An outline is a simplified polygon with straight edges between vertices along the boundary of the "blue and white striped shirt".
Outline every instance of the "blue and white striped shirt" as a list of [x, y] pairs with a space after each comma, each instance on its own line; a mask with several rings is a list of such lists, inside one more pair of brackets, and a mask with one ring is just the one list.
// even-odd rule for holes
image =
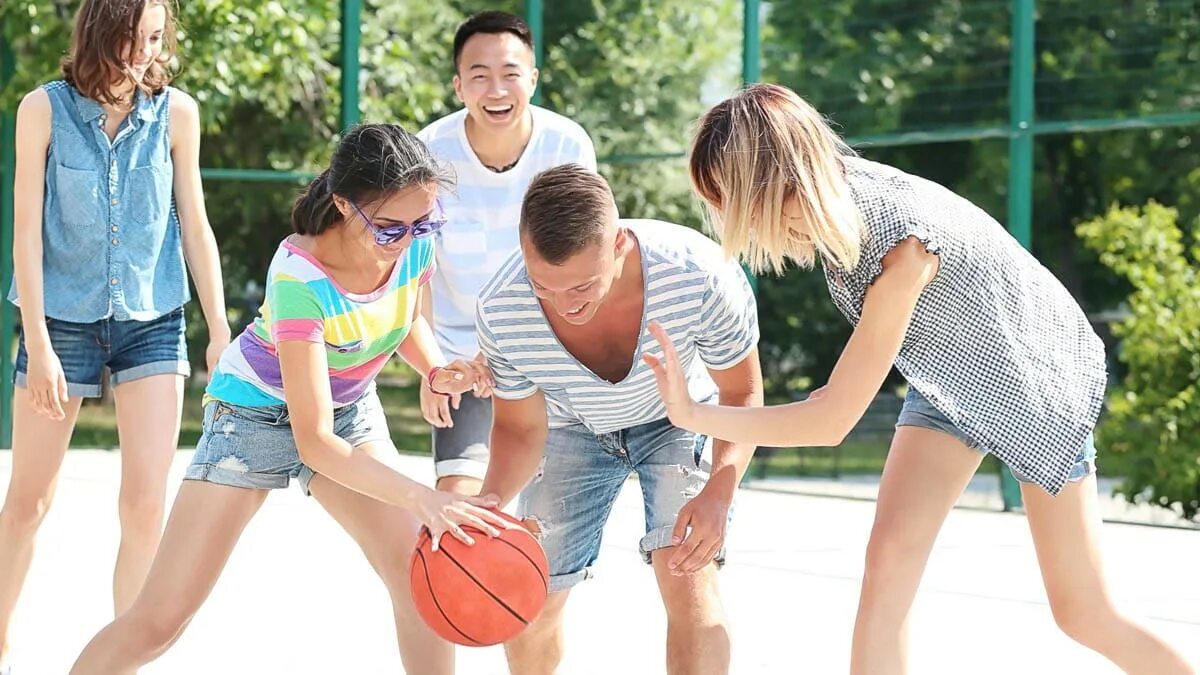
[[620, 220], [620, 224], [634, 234], [640, 248], [645, 289], [642, 334], [630, 373], [618, 383], [611, 383], [592, 372], [563, 347], [550, 326], [531, 287], [519, 249], [483, 289], [477, 307], [476, 323], [480, 345], [495, 376], [495, 396], [509, 400], [526, 398], [540, 389], [545, 395], [550, 428], [582, 423], [594, 433], [607, 433], [664, 418], [667, 414], [658, 392], [652, 370], [640, 359], [643, 352], [663, 357], [659, 345], [645, 329], [650, 321], [658, 321], [667, 330], [687, 371], [692, 397], [700, 401], [710, 400], [718, 391], [706, 369], [724, 369], [740, 363], [759, 342], [756, 303], [745, 274], [737, 263], [726, 259], [718, 245], [697, 231], [656, 220]]

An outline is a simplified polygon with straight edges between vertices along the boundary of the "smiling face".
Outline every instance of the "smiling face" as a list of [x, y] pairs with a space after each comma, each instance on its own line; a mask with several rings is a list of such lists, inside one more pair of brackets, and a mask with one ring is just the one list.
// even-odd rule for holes
[[478, 33], [470, 37], [464, 45], [457, 66], [458, 71], [453, 81], [456, 94], [466, 107], [471, 118], [481, 129], [496, 133], [501, 133], [517, 129], [528, 113], [529, 104], [537, 84], [538, 72], [534, 66], [532, 50], [517, 36], [508, 32], [495, 33]]
[[408, 233], [397, 241], [381, 245], [377, 242], [376, 231], [402, 225], [411, 225], [430, 217], [436, 211], [437, 184], [429, 184], [410, 187], [372, 201], [360, 204], [354, 204], [342, 197], [334, 195], [335, 206], [341, 214], [344, 225], [340, 234], [348, 241], [361, 248], [365, 255], [382, 262], [396, 261], [411, 246], [413, 239], [411, 227]]
[[542, 303], [544, 308], [556, 314], [569, 324], [582, 325], [591, 321], [605, 302], [610, 299], [620, 268], [620, 261], [632, 244], [629, 233], [617, 226], [615, 210], [610, 227], [606, 227], [599, 241], [589, 245], [557, 264], [546, 261], [528, 240], [521, 241], [527, 272], [534, 294]]
[[148, 2], [143, 10], [134, 39], [124, 50], [126, 67], [140, 84], [148, 71], [159, 58], [163, 50], [163, 39], [168, 18], [167, 9], [163, 4], [156, 2]]
[[102, 103], [128, 105], [133, 87], [139, 87], [147, 93], [158, 94], [172, 80], [168, 68], [175, 51], [175, 23], [171, 4], [165, 0], [85, 0], [76, 16], [69, 55], [62, 64], [63, 76], [81, 95]]

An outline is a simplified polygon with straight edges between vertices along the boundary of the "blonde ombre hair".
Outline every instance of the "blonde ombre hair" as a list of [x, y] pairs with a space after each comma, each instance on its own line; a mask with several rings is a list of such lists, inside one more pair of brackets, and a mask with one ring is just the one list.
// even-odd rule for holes
[[812, 267], [818, 254], [846, 270], [853, 269], [859, 260], [864, 228], [845, 179], [841, 157], [855, 154], [816, 110], [790, 89], [772, 84], [755, 84], [715, 106], [702, 119], [691, 146], [689, 168], [693, 187], [706, 204], [710, 220], [728, 255], [744, 259], [756, 273], [770, 269], [779, 274], [789, 259], [803, 267]]

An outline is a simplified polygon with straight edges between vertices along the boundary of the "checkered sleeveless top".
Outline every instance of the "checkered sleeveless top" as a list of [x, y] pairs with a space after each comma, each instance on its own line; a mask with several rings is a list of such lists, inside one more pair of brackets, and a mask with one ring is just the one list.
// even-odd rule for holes
[[882, 259], [896, 244], [912, 235], [940, 257], [938, 274], [922, 293], [895, 364], [907, 381], [978, 445], [1034, 480], [1053, 496], [1059, 493], [1101, 410], [1107, 377], [1104, 346], [1066, 288], [991, 217], [977, 207], [938, 184], [856, 157], [845, 157], [844, 162], [852, 196], [864, 220], [866, 233], [859, 264], [851, 271], [824, 264], [825, 277], [835, 305], [854, 326], [860, 318], [867, 289], [882, 270]]

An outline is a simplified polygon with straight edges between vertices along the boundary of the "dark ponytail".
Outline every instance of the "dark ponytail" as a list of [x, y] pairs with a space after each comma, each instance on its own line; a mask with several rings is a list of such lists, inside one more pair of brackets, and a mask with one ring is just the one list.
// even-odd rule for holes
[[318, 234], [331, 226], [341, 215], [335, 206], [329, 184], [330, 169], [326, 169], [313, 179], [295, 201], [291, 215], [292, 228], [297, 234], [308, 235]]
[[303, 235], [318, 235], [340, 222], [342, 216], [334, 204], [334, 194], [360, 205], [378, 200], [410, 186], [427, 184], [448, 185], [452, 180], [420, 140], [396, 124], [364, 124], [350, 129], [338, 144], [329, 167], [314, 179], [295, 201], [291, 216], [293, 231]]

